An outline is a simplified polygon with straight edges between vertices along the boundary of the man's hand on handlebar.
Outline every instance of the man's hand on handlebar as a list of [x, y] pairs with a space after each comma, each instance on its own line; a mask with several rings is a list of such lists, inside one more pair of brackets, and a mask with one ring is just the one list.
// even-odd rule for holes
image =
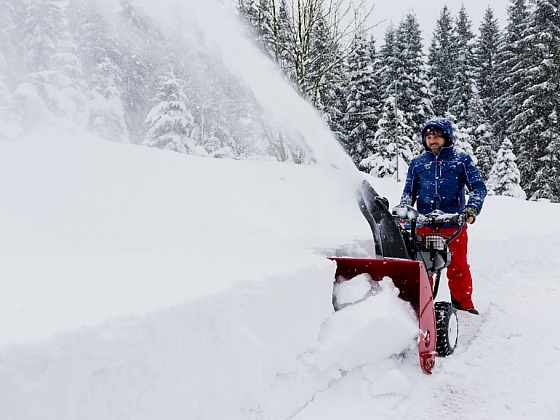
[[392, 214], [397, 217], [401, 219], [408, 220], [415, 220], [418, 218], [419, 214], [417, 210], [411, 206], [409, 205], [399, 204], [401, 205], [395, 206], [392, 210]]
[[470, 224], [474, 223], [478, 214], [478, 212], [476, 208], [471, 206], [467, 206], [463, 212], [461, 214], [462, 217], [466, 223]]

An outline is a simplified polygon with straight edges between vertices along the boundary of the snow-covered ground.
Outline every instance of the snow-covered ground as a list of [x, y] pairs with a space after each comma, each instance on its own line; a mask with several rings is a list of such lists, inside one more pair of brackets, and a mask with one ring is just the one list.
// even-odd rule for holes
[[[0, 419], [224, 419], [294, 419], [298, 420], [442, 418], [463, 419], [559, 419], [560, 333], [557, 324], [560, 295], [560, 205], [490, 196], [477, 222], [470, 229], [470, 260], [475, 280], [475, 303], [482, 313], [480, 317], [460, 313], [460, 344], [453, 356], [438, 360], [432, 376], [420, 372], [415, 346], [417, 322], [390, 282], [384, 282], [378, 294], [334, 314], [330, 301], [335, 265], [325, 257], [334, 254], [361, 255], [371, 248], [370, 231], [356, 204], [354, 192], [361, 176], [323, 165], [304, 166], [279, 163], [207, 159], [147, 148], [104, 141], [76, 128], [54, 124], [17, 141], [0, 139], [0, 410]], [[393, 181], [368, 178], [376, 189], [395, 203], [403, 186]], [[438, 297], [447, 300], [445, 286]]]
[[[432, 376], [421, 373], [416, 352], [417, 321], [389, 280], [382, 282], [375, 295], [334, 314], [331, 299], [335, 265], [327, 255], [363, 255], [372, 249], [370, 229], [357, 206], [354, 194], [362, 179], [315, 113], [286, 86], [278, 72], [244, 40], [217, 2], [194, 0], [155, 2], [141, 0], [146, 9], [169, 24], [180, 15], [172, 4], [190, 5], [183, 9], [219, 48], [219, 55], [233, 72], [241, 77], [273, 119], [302, 134], [317, 159], [317, 165], [306, 166], [265, 162], [208, 159], [104, 140], [57, 120], [17, 140], [0, 139], [0, 420], [154, 419], [161, 420], [294, 420], [443, 418], [458, 419], [559, 419], [560, 331], [557, 326], [560, 276], [560, 205], [489, 196], [479, 220], [470, 229], [470, 259], [475, 279], [474, 300], [482, 316], [461, 315], [459, 345], [454, 355], [438, 360]], [[393, 181], [368, 178], [378, 192], [396, 203], [403, 185]], [[176, 26], [179, 35], [190, 27], [181, 20]], [[439, 298], [449, 298], [443, 286]], [[364, 284], [357, 282], [353, 294]]]

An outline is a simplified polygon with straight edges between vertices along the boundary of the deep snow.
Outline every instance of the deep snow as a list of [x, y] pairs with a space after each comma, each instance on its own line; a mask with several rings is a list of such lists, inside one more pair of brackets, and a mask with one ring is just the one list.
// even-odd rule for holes
[[[475, 280], [475, 301], [482, 314], [479, 318], [461, 313], [460, 343], [454, 356], [438, 360], [433, 376], [420, 372], [415, 346], [416, 321], [389, 281], [374, 296], [334, 314], [330, 303], [335, 265], [325, 257], [330, 254], [362, 255], [372, 248], [369, 228], [355, 204], [354, 187], [339, 170], [320, 165], [304, 166], [266, 162], [216, 160], [103, 141], [77, 129], [57, 124], [16, 141], [0, 139], [0, 290], [0, 419], [8, 419], [367, 419], [447, 417], [457, 419], [533, 418], [556, 419], [560, 417], [557, 388], [560, 371], [560, 333], [556, 324], [560, 295], [558, 287], [559, 205], [542, 202], [528, 202], [506, 197], [489, 197], [476, 224], [470, 228], [470, 258]], [[403, 186], [392, 181], [368, 178], [377, 190], [395, 203]], [[446, 300], [445, 287], [439, 297]]]

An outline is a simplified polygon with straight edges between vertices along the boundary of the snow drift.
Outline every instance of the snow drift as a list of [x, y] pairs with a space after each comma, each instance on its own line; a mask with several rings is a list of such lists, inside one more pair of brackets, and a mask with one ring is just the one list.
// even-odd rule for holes
[[[359, 245], [368, 241], [369, 230], [346, 183], [337, 182], [338, 170], [264, 162], [237, 162], [208, 159], [99, 140], [84, 132], [51, 128], [17, 141], [1, 141], [0, 176], [9, 181], [0, 186], [3, 199], [0, 277], [2, 281], [1, 312], [0, 412], [3, 418], [90, 418], [251, 418], [260, 414], [282, 419], [302, 408], [317, 391], [356, 366], [381, 360], [407, 349], [414, 340], [417, 328], [412, 312], [397, 297], [392, 285], [351, 310], [333, 315], [331, 300], [334, 265], [325, 255], [337, 252], [367, 252]], [[372, 330], [393, 331], [393, 337], [380, 346]]]

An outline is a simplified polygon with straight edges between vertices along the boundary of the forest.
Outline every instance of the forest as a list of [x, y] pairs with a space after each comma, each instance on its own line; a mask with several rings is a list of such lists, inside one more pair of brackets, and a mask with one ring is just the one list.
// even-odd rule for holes
[[[550, 0], [510, 0], [506, 27], [501, 29], [490, 7], [479, 27], [474, 29], [465, 6], [454, 17], [445, 6], [440, 12], [426, 52], [422, 32], [413, 12], [388, 29], [382, 41], [371, 38], [366, 23], [369, 11], [358, 1], [347, 6], [338, 0], [231, 0], [239, 21], [246, 25], [248, 36], [278, 67], [286, 79], [301, 96], [314, 106], [359, 169], [375, 176], [404, 179], [408, 162], [421, 150], [419, 135], [425, 120], [439, 115], [454, 122], [455, 146], [473, 156], [492, 193], [560, 203], [560, 126], [558, 120], [560, 89], [560, 2]], [[111, 8], [99, 0], [0, 0], [0, 136], [14, 138], [54, 117], [70, 121], [105, 139], [209, 157], [236, 159], [269, 159], [299, 163], [313, 163], [313, 155], [297, 140], [298, 134], [271, 121], [245, 84], [232, 74], [202, 39], [203, 35], [192, 29], [188, 43], [170, 27], [154, 19], [133, 0], [118, 0]]]

